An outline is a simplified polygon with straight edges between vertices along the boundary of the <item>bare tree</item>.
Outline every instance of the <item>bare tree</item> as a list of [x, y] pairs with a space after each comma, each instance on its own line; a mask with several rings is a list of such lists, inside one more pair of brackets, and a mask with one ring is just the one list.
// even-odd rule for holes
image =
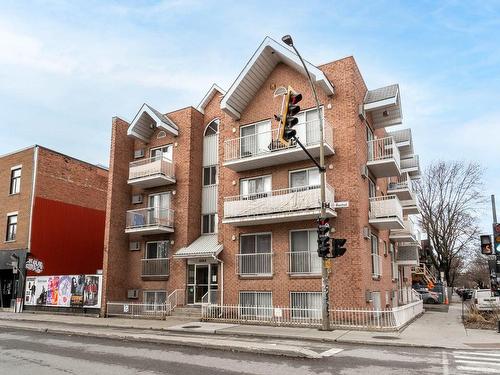
[[481, 191], [483, 170], [478, 163], [449, 162], [439, 161], [429, 166], [426, 170], [422, 178], [415, 186], [421, 210], [421, 225], [427, 234], [433, 248], [430, 257], [436, 269], [442, 271], [449, 286], [453, 286], [458, 268], [462, 266], [464, 258], [469, 258], [473, 250], [479, 234], [478, 224], [478, 214], [482, 205], [485, 201]]

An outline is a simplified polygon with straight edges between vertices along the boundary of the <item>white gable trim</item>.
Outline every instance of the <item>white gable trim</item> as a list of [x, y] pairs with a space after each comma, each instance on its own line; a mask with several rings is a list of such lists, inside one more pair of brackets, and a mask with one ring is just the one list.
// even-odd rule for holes
[[156, 127], [164, 130], [178, 137], [178, 126], [171, 120], [167, 116], [162, 114], [148, 105], [144, 103], [137, 113], [130, 125], [127, 132], [127, 135], [135, 137], [145, 142], [149, 142], [154, 130], [144, 125], [141, 121], [142, 116], [146, 113], [156, 122]]
[[[266, 37], [246, 65], [223, 98], [221, 102], [221, 109], [228, 113], [232, 118], [237, 119], [241, 118], [241, 113], [249, 103], [251, 99], [278, 63], [282, 62], [290, 66], [301, 74], [307, 75], [298, 56], [291, 50], [285, 47], [271, 38]], [[335, 91], [334, 87], [321, 70], [312, 64], [305, 62], [312, 80], [324, 90], [329, 95], [333, 95]]]
[[226, 91], [221, 88], [216, 84], [214, 83], [196, 108], [198, 111], [204, 114], [204, 110], [206, 106], [217, 92], [225, 96], [226, 92]]

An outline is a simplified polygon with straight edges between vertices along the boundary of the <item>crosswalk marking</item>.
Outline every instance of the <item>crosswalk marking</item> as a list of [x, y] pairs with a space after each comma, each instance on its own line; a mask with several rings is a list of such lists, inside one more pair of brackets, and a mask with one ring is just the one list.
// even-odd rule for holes
[[480, 373], [487, 374], [491, 373], [500, 374], [500, 354], [496, 352], [461, 351], [455, 351], [453, 354], [453, 358], [456, 365], [456, 369], [463, 373]]
[[321, 353], [319, 354], [323, 357], [328, 357], [337, 354], [342, 351], [343, 351], [343, 349], [337, 348], [332, 348], [328, 350]]

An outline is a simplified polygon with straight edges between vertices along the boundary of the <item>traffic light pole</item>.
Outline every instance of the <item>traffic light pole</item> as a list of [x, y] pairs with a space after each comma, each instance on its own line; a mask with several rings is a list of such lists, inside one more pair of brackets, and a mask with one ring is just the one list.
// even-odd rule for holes
[[[324, 146], [324, 140], [323, 117], [320, 110], [320, 105], [315, 87], [305, 63], [300, 54], [294, 45], [290, 36], [286, 36], [281, 39], [290, 46], [291, 46], [299, 58], [305, 70], [315, 99], [320, 128], [320, 162], [318, 168], [320, 172], [320, 188], [321, 210], [320, 218], [324, 218], [326, 215], [326, 188], [325, 175]], [[322, 323], [321, 330], [330, 331], [329, 306], [329, 275], [327, 265], [327, 259], [322, 257]]]

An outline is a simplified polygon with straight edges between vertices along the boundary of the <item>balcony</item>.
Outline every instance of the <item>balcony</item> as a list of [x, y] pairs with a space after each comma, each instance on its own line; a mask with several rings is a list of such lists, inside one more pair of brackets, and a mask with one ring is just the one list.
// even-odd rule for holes
[[144, 278], [167, 278], [169, 275], [169, 258], [153, 258], [151, 259], [142, 259], [142, 269], [141, 276]]
[[155, 207], [149, 207], [140, 209], [132, 210], [127, 211], [125, 233], [138, 233], [145, 235], [167, 233], [172, 233], [174, 230], [174, 210]]
[[[237, 172], [294, 162], [309, 159], [303, 151], [298, 145], [291, 141], [290, 145], [284, 145], [277, 139], [279, 138], [278, 129], [274, 129], [269, 131], [227, 140], [224, 143], [224, 161], [223, 165]], [[298, 124], [294, 127], [301, 142], [311, 154], [314, 157], [319, 157], [320, 143], [320, 124], [319, 119]], [[325, 155], [330, 155], [334, 154], [333, 141], [333, 130], [330, 124], [323, 119], [324, 127]]]
[[367, 166], [376, 178], [399, 176], [401, 172], [400, 167], [400, 156], [399, 151], [393, 138], [391, 137], [375, 139], [367, 142], [368, 146], [368, 157]]
[[161, 156], [149, 158], [129, 163], [129, 175], [128, 184], [134, 186], [139, 187], [144, 189], [172, 184], [176, 182], [174, 172], [174, 164], [169, 160], [165, 159]]
[[407, 173], [405, 173], [388, 183], [387, 195], [395, 195], [402, 201], [415, 199], [415, 194], [413, 190], [412, 183]]
[[421, 174], [420, 170], [419, 159], [418, 155], [413, 155], [409, 157], [401, 160], [401, 172], [404, 173], [408, 173], [408, 175], [412, 178], [419, 178]]
[[[283, 189], [247, 195], [242, 195], [224, 198], [224, 215], [222, 223], [227, 224], [232, 224], [238, 226], [244, 226], [307, 220], [317, 218], [320, 213], [320, 186], [318, 185], [300, 187]], [[326, 188], [326, 202], [333, 206], [334, 200], [334, 189], [327, 185]], [[328, 208], [326, 211], [328, 217], [335, 217], [336, 213], [334, 209]]]
[[407, 219], [404, 219], [404, 228], [402, 229], [395, 229], [390, 231], [390, 237], [389, 235], [390, 240], [394, 241], [395, 242], [413, 242], [417, 240], [414, 224], [411, 220]]
[[322, 260], [318, 255], [316, 251], [312, 252], [308, 251], [294, 251], [288, 253], [289, 257], [289, 274], [293, 276], [300, 275], [321, 275]]
[[420, 209], [418, 205], [416, 197], [412, 199], [408, 200], [402, 200], [401, 203], [403, 210], [403, 214], [404, 216], [411, 215], [416, 215], [420, 214]]
[[236, 254], [237, 273], [239, 276], [256, 277], [271, 277], [273, 274], [273, 261], [272, 263], [273, 253], [271, 252], [267, 253], [260, 253], [240, 254]]
[[413, 145], [411, 129], [402, 129], [394, 131], [388, 132], [388, 136], [392, 136], [400, 152], [401, 158], [404, 158], [413, 155]]
[[398, 245], [397, 255], [396, 260], [396, 264], [404, 266], [419, 266], [419, 255], [418, 251], [419, 245], [417, 242], [408, 242], [406, 243], [402, 243]]
[[371, 197], [370, 202], [369, 223], [378, 229], [384, 230], [385, 229], [404, 229], [403, 220], [403, 213], [401, 204], [398, 198], [392, 194], [387, 196]]

